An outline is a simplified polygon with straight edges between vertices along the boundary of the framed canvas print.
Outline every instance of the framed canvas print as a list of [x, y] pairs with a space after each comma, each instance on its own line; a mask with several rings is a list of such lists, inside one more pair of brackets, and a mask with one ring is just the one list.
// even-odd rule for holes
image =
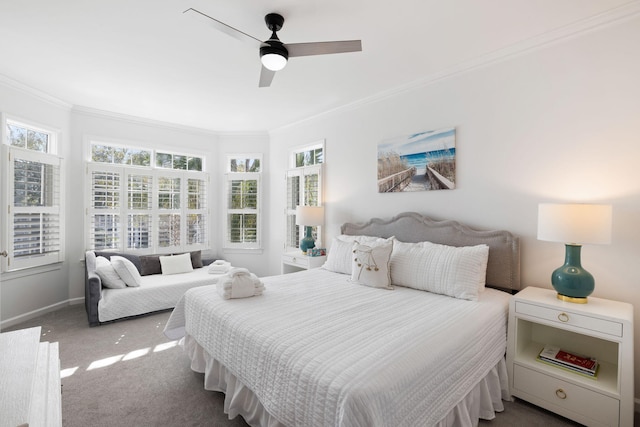
[[386, 139], [380, 142], [378, 146], [378, 189], [380, 193], [394, 192], [425, 191], [451, 189], [455, 189], [455, 128], [446, 128]]

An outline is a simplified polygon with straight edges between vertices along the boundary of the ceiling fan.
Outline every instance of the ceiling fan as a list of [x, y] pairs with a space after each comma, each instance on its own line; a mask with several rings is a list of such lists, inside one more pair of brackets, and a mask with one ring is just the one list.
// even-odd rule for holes
[[361, 40], [318, 42], [285, 44], [280, 41], [276, 33], [283, 27], [284, 19], [280, 14], [270, 13], [265, 16], [266, 27], [273, 33], [267, 41], [262, 41], [252, 36], [226, 24], [208, 15], [193, 8], [189, 8], [183, 12], [206, 22], [218, 30], [244, 42], [248, 42], [259, 49], [262, 66], [259, 82], [259, 87], [269, 87], [274, 77], [276, 72], [284, 68], [289, 58], [293, 57], [354, 52], [362, 51]]

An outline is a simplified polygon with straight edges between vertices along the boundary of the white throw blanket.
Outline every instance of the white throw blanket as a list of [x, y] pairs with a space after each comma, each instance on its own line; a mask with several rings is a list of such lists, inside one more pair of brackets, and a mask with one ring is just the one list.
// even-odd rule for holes
[[228, 273], [231, 268], [231, 263], [227, 261], [223, 260], [217, 260], [215, 261], [209, 265], [209, 270], [208, 268], [209, 273], [214, 274], [223, 274]]
[[231, 268], [228, 273], [220, 278], [217, 284], [217, 290], [220, 296], [224, 299], [244, 298], [261, 295], [264, 290], [264, 285], [257, 276], [245, 268]]

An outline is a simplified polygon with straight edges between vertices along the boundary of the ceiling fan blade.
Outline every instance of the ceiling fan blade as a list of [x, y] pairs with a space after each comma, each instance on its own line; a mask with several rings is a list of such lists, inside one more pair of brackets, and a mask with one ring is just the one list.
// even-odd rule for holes
[[329, 54], [355, 52], [362, 51], [362, 47], [361, 40], [351, 40], [347, 41], [316, 42], [304, 43], [284, 44], [289, 53], [289, 57], [307, 56]]
[[274, 77], [276, 72], [268, 69], [262, 65], [259, 83], [259, 87], [269, 87]]
[[252, 36], [226, 24], [204, 13], [192, 8], [189, 8], [182, 13], [199, 20], [232, 37], [246, 43], [249, 43], [254, 46], [260, 46], [262, 41]]

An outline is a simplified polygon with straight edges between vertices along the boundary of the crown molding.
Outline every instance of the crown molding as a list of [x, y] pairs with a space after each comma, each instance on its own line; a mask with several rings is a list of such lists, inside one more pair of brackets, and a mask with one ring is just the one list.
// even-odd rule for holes
[[68, 102], [25, 84], [13, 79], [5, 75], [0, 74], [0, 84], [35, 98], [39, 100], [60, 108], [69, 110], [74, 106]]
[[355, 109], [431, 85], [443, 80], [449, 79], [471, 71], [489, 66], [583, 35], [638, 17], [640, 13], [640, 0], [635, 0], [601, 13], [521, 41], [463, 62], [444, 70], [396, 87], [325, 111], [309, 117], [269, 130], [270, 134], [275, 133], [330, 115]]

